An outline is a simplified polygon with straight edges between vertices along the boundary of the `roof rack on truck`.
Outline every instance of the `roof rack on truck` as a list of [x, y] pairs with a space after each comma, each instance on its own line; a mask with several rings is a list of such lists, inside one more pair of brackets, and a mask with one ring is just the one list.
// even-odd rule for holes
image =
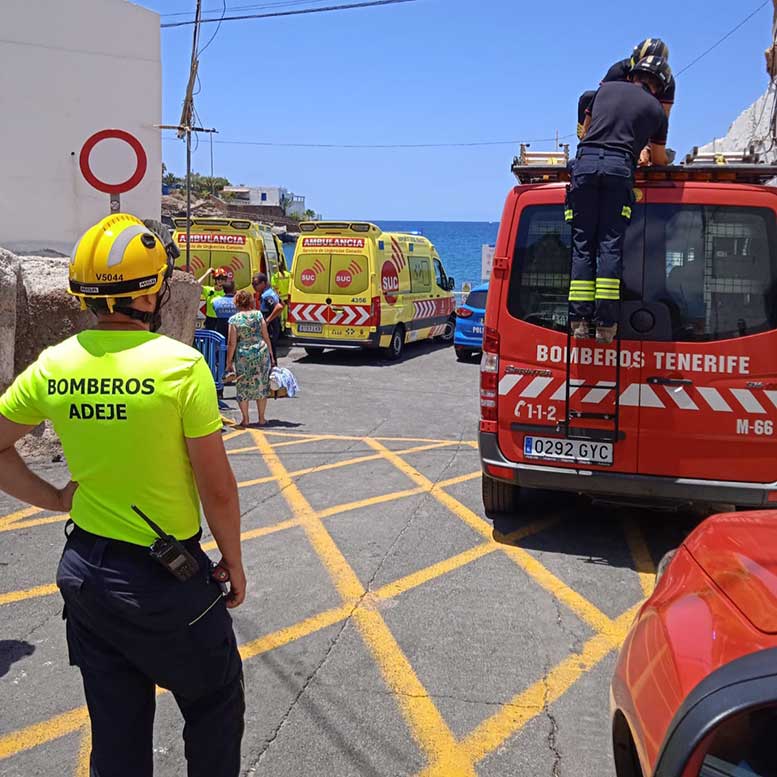
[[[741, 152], [701, 153], [697, 147], [686, 158], [682, 165], [639, 167], [636, 172], [636, 182], [666, 181], [679, 182], [691, 181], [766, 184], [777, 177], [777, 165], [761, 164], [759, 156], [752, 146]], [[520, 155], [514, 158], [511, 170], [520, 184], [534, 184], [567, 182], [569, 178], [567, 164], [569, 157], [569, 146], [564, 147], [562, 151], [546, 152], [530, 152], [522, 145]]]

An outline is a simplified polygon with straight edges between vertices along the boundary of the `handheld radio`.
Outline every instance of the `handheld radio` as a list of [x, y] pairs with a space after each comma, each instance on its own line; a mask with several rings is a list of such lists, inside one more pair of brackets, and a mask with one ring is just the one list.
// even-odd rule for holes
[[160, 537], [152, 545], [149, 550], [151, 556], [181, 582], [185, 582], [195, 576], [200, 570], [199, 563], [179, 540], [172, 536], [167, 534], [141, 510], [135, 505], [131, 505], [132, 510]]

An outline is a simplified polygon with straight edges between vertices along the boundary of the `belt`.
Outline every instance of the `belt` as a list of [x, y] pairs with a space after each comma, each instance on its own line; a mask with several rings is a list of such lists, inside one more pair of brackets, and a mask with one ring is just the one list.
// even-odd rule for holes
[[[130, 556], [136, 556], [148, 558], [150, 543], [148, 546], [136, 544], [112, 538], [103, 537], [84, 530], [71, 520], [66, 523], [65, 531], [66, 537], [70, 540], [90, 545], [100, 542], [105, 543], [112, 550]], [[201, 528], [194, 536], [180, 541], [189, 551], [199, 549], [199, 541], [202, 535]], [[72, 526], [72, 530], [68, 533], [67, 529]]]
[[596, 156], [601, 158], [608, 157], [608, 156], [626, 160], [631, 164], [633, 163], [633, 157], [631, 153], [623, 151], [611, 149], [592, 147], [579, 147], [577, 151], [576, 157], [579, 158], [583, 156]]

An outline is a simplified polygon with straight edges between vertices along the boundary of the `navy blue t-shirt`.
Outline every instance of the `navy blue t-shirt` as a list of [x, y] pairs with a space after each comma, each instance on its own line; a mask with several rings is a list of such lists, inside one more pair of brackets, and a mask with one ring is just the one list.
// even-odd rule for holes
[[591, 122], [589, 130], [578, 148], [598, 148], [627, 153], [635, 164], [643, 148], [650, 142], [659, 145], [666, 145], [668, 129], [668, 121], [662, 105], [654, 95], [643, 85], [625, 81], [605, 82], [598, 91], [591, 107]]

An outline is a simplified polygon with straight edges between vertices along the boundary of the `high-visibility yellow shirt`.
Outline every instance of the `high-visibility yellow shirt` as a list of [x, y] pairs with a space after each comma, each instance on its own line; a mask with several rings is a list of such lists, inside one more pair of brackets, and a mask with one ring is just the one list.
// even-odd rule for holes
[[285, 301], [289, 294], [290, 282], [291, 274], [288, 272], [279, 271], [275, 277], [276, 281], [273, 285], [281, 298], [281, 299]]
[[224, 296], [224, 292], [223, 289], [217, 289], [212, 286], [202, 286], [201, 300], [206, 301], [206, 316], [209, 317], [215, 318], [216, 314], [213, 306], [213, 302], [216, 298]]
[[61, 441], [72, 479], [79, 482], [70, 516], [79, 527], [98, 535], [141, 545], [151, 545], [157, 536], [130, 508], [134, 503], [166, 532], [182, 540], [196, 534], [200, 525], [199, 498], [187, 452], [186, 439], [206, 436], [222, 428], [214, 380], [200, 352], [165, 336], [143, 331], [87, 330], [45, 350], [14, 382], [0, 399], [0, 413], [13, 422], [33, 426], [49, 418]]

